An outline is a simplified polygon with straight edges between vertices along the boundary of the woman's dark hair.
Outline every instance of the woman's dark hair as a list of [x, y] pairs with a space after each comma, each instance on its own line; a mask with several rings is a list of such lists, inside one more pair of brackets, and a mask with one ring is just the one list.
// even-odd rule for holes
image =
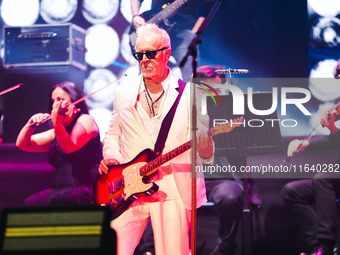
[[[53, 88], [50, 93], [49, 105], [48, 108], [51, 113], [52, 109], [52, 104], [53, 106], [52, 97], [52, 92], [58, 87], [65, 91], [65, 92], [69, 94], [72, 103], [82, 98], [83, 96], [82, 92], [79, 89], [73, 82], [63, 81], [63, 82], [56, 84]], [[88, 108], [85, 102], [86, 101], [82, 101], [76, 105], [76, 108], [80, 109], [80, 113], [87, 114], [89, 113]]]

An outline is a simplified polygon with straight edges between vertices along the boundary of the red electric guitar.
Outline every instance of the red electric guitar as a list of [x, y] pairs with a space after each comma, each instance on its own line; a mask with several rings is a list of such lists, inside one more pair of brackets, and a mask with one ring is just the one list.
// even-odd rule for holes
[[[108, 174], [98, 175], [94, 184], [94, 202], [99, 205], [105, 205], [111, 207], [113, 214], [111, 219], [114, 219], [121, 215], [134, 201], [141, 197], [149, 196], [153, 194], [158, 190], [158, 186], [154, 182], [149, 182], [152, 177], [157, 174], [157, 168], [191, 148], [191, 141], [188, 141], [175, 149], [150, 161], [153, 154], [152, 150], [148, 149], [142, 151], [131, 161], [125, 164], [110, 166]], [[236, 127], [242, 126], [243, 121], [242, 117], [227, 123], [218, 125], [208, 130], [208, 135], [213, 136], [219, 134], [231, 132]]]

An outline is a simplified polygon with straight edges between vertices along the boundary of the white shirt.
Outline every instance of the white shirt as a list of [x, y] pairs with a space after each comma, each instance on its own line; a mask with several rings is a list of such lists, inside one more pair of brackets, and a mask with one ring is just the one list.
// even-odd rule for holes
[[[158, 102], [158, 107], [159, 107], [157, 115], [151, 117], [147, 114], [139, 101], [137, 101], [136, 105], [137, 111], [139, 115], [142, 120], [145, 130], [151, 138], [154, 144], [156, 143], [163, 119], [165, 118], [166, 114], [163, 114], [163, 109], [164, 101], [163, 99], [167, 97], [171, 74], [169, 73], [168, 77], [162, 82], [162, 84], [164, 91], [164, 95]], [[154, 194], [153, 197], [159, 199], [166, 199], [166, 200], [178, 198], [179, 195], [171, 169], [169, 163], [165, 163], [158, 170], [158, 174], [153, 179], [156, 184], [160, 187], [157, 193]], [[139, 89], [139, 96], [145, 96], [141, 94], [145, 91], [145, 87], [141, 78]], [[167, 195], [165, 198], [165, 193]]]

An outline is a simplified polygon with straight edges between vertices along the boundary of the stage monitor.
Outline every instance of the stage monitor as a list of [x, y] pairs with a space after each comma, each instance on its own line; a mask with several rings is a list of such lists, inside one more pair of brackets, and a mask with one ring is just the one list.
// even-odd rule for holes
[[111, 255], [116, 254], [116, 232], [110, 228], [110, 210], [106, 207], [100, 207], [48, 208], [3, 208], [2, 215], [0, 243], [1, 247], [0, 254], [9, 255], [21, 255], [25, 254], [46, 255], [72, 255], [76, 254], [89, 255]]

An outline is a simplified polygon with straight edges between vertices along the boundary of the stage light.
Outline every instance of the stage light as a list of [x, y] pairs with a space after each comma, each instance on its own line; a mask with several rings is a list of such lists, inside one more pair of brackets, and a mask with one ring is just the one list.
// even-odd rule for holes
[[126, 61], [130, 64], [133, 64], [137, 62], [135, 58], [134, 58], [132, 54], [133, 52], [131, 45], [130, 47], [130, 42], [129, 33], [130, 27], [127, 27], [127, 28], [124, 32], [122, 36], [121, 42], [120, 49], [121, 54]]
[[127, 76], [123, 78], [120, 82], [120, 86], [124, 86], [123, 87], [136, 82], [136, 78], [139, 76], [140, 72], [140, 70], [138, 62], [136, 60], [136, 63], [129, 66], [124, 72]]
[[98, 90], [104, 87], [108, 84], [116, 80], [116, 76], [108, 69], [96, 69], [91, 72], [89, 76], [84, 82], [84, 93], [87, 95], [92, 93], [98, 91], [97, 93], [87, 99], [86, 102], [90, 108], [112, 108], [112, 104], [114, 92], [114, 89], [117, 84], [113, 84], [104, 89], [99, 91]]
[[109, 125], [110, 120], [112, 115], [112, 110], [111, 110], [104, 108], [94, 108], [96, 109], [91, 109], [89, 112], [89, 114], [93, 117], [97, 124], [99, 129], [100, 137], [100, 138], [102, 142], [105, 135], [105, 133]]
[[340, 13], [340, 1], [338, 0], [326, 0], [322, 1], [318, 0], [308, 0], [308, 4], [309, 12], [312, 13], [312, 11], [313, 11], [319, 15], [327, 17], [326, 16], [330, 17], [331, 16], [335, 16]]
[[170, 58], [168, 64], [172, 72], [181, 79], [183, 79], [181, 70], [178, 65], [176, 59], [172, 56], [170, 56]]
[[119, 1], [117, 0], [84, 0], [83, 2], [82, 9], [82, 13], [85, 19], [90, 22], [90, 23], [95, 24], [105, 23], [111, 20], [117, 13], [119, 5]]
[[130, 23], [132, 22], [132, 14], [130, 1], [121, 1], [120, 11], [124, 18]]
[[26, 26], [33, 25], [39, 17], [39, 0], [3, 0], [1, 4], [1, 16], [5, 24], [11, 26]]
[[98, 24], [100, 25], [95, 25], [88, 28], [86, 36], [85, 43], [87, 51], [85, 57], [87, 63], [92, 66], [98, 68], [102, 68], [108, 66], [115, 61], [118, 56], [119, 52], [119, 38], [117, 32], [111, 27], [104, 24]]
[[78, 0], [42, 0], [41, 2], [40, 13], [43, 19], [48, 23], [64, 23], [70, 21], [74, 16], [76, 12], [78, 4]]
[[0, 59], [3, 59], [4, 58], [5, 50], [2, 44], [0, 51]]
[[171, 67], [171, 71], [178, 77], [181, 79], [183, 79], [181, 69], [177, 66], [173, 66], [175, 67]]
[[314, 97], [321, 101], [326, 102], [332, 101], [340, 97], [340, 86], [338, 80], [334, 79], [333, 75], [333, 71], [336, 65], [337, 65], [337, 61], [333, 59], [327, 59], [317, 63], [311, 71], [310, 74], [309, 85], [309, 89]]
[[322, 17], [315, 20], [312, 25], [310, 38], [311, 36], [311, 42], [314, 47], [331, 48], [336, 48], [340, 46], [340, 19], [339, 19], [335, 17]]

